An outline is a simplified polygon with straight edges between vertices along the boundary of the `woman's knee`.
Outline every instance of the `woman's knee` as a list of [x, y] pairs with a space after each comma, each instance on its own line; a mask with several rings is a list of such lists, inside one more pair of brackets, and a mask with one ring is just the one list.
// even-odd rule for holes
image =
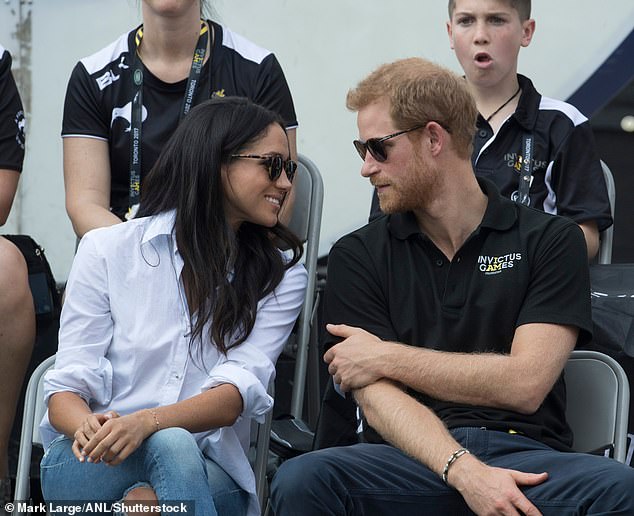
[[193, 435], [188, 431], [179, 427], [173, 427], [160, 430], [151, 435], [148, 439], [147, 442], [150, 447], [165, 448], [169, 450], [174, 450], [176, 454], [181, 450], [187, 450], [193, 447], [193, 448], [198, 449], [196, 441]]
[[148, 512], [160, 512], [149, 508], [158, 508], [158, 499], [154, 490], [148, 486], [137, 486], [128, 491], [125, 495], [123, 501], [126, 515], [143, 514]]
[[146, 442], [146, 451], [150, 458], [164, 465], [170, 464], [177, 465], [179, 469], [190, 468], [205, 470], [205, 461], [194, 437], [189, 431], [181, 428], [175, 427], [160, 430], [149, 437]]

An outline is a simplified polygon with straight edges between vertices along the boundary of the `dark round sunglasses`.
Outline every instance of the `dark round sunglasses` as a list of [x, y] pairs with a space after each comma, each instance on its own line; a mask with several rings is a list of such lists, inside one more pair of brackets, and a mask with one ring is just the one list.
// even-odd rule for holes
[[[385, 141], [406, 133], [425, 127], [430, 121], [428, 121], [408, 129], [396, 132], [383, 137], [369, 139], [365, 142], [358, 140], [353, 141], [354, 146], [362, 160], [365, 161], [366, 155], [368, 151], [377, 162], [385, 162], [387, 159], [387, 150], [384, 144]], [[446, 132], [451, 133], [450, 129], [440, 122], [434, 121], [438, 123]]]
[[365, 161], [366, 155], [368, 151], [377, 162], [385, 162], [387, 159], [387, 151], [384, 142], [398, 136], [424, 127], [427, 124], [422, 124], [408, 129], [396, 132], [380, 138], [371, 138], [364, 142], [357, 140], [352, 141], [354, 146], [362, 160]]
[[291, 159], [285, 160], [279, 155], [270, 156], [249, 154], [247, 155], [233, 155], [230, 157], [237, 159], [258, 159], [262, 161], [262, 164], [266, 166], [268, 170], [269, 179], [272, 181], [276, 181], [280, 176], [283, 170], [284, 170], [289, 181], [292, 183], [297, 169], [297, 163]]

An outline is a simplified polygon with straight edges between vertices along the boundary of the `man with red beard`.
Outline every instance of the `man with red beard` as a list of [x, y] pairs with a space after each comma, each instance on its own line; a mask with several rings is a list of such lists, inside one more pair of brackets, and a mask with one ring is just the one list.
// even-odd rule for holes
[[412, 514], [634, 514], [634, 470], [609, 458], [571, 452], [572, 433], [565, 419], [565, 389], [561, 372], [573, 347], [590, 339], [591, 323], [587, 257], [583, 234], [575, 222], [526, 207], [501, 196], [493, 184], [475, 176], [470, 159], [478, 109], [463, 79], [427, 61], [413, 58], [381, 66], [349, 92], [346, 106], [356, 112], [360, 139], [353, 143], [363, 161], [361, 172], [375, 186], [384, 216], [339, 240], [330, 252], [324, 318], [328, 321], [325, 360], [340, 392], [350, 394], [357, 404], [360, 443], [312, 452], [283, 463], [272, 484], [272, 505], [277, 515]]

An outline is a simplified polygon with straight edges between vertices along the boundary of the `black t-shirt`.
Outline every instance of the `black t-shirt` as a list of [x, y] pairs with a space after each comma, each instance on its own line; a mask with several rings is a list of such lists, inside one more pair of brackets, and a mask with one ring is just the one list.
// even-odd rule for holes
[[25, 140], [25, 117], [23, 108], [14, 79], [11, 72], [11, 65], [12, 61], [9, 52], [0, 45], [0, 169], [6, 169], [21, 172], [24, 158]]
[[[75, 66], [69, 82], [65, 101], [62, 136], [87, 136], [109, 141], [111, 174], [111, 210], [121, 218], [127, 212], [130, 180], [130, 135], [132, 100], [136, 91], [132, 78], [133, 66], [130, 53], [136, 49], [134, 38], [137, 29], [134, 29], [94, 55], [83, 59]], [[298, 126], [291, 95], [279, 62], [273, 54], [223, 26], [210, 21], [214, 31], [214, 42], [211, 57], [203, 68], [194, 104], [213, 96], [243, 96], [280, 114], [288, 128]], [[177, 127], [181, 113], [187, 80], [171, 84], [161, 81], [144, 68], [141, 162], [141, 178], [151, 169], [165, 143]]]
[[[451, 352], [482, 353], [509, 353], [516, 328], [529, 323], [549, 323], [575, 326], [580, 329], [580, 342], [588, 341], [591, 329], [588, 265], [583, 234], [577, 225], [566, 219], [521, 206], [500, 196], [494, 185], [484, 179], [479, 181], [488, 198], [488, 206], [481, 224], [450, 262], [420, 230], [412, 212], [383, 216], [338, 241], [329, 256], [325, 311], [325, 322], [360, 327], [386, 340]], [[559, 449], [569, 449], [573, 438], [565, 419], [565, 387], [560, 377], [536, 414], [525, 415], [506, 410], [446, 402], [413, 392], [414, 396], [434, 410], [449, 428], [464, 426], [517, 431]], [[325, 345], [332, 345], [336, 339], [330, 335]]]

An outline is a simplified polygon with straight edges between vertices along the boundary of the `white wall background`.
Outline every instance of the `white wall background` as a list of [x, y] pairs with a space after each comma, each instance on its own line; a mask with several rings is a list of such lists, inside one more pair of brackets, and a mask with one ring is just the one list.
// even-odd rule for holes
[[[216, 0], [212, 2], [218, 20], [277, 54], [289, 81], [299, 119], [298, 149], [315, 160], [324, 177], [326, 195], [322, 228], [321, 251], [324, 255], [339, 236], [363, 224], [367, 218], [371, 189], [359, 175], [360, 162], [350, 142], [356, 137], [355, 117], [344, 107], [345, 92], [379, 64], [403, 57], [420, 55], [461, 72], [449, 47], [445, 30], [447, 0], [320, 0]], [[20, 231], [34, 236], [45, 248], [58, 280], [67, 278], [74, 250], [75, 238], [65, 212], [64, 203], [60, 126], [66, 83], [75, 61], [100, 49], [139, 21], [137, 0], [0, 0], [0, 43], [17, 56], [20, 45], [17, 36], [17, 22], [31, 12], [31, 31], [30, 68], [32, 85], [28, 123], [27, 156], [18, 199], [4, 233]], [[531, 77], [543, 94], [563, 98], [569, 96], [605, 59], [634, 27], [634, 1], [628, 0], [601, 2], [594, 0], [533, 0], [533, 15], [537, 21], [537, 33], [530, 47], [521, 51], [520, 71]]]

